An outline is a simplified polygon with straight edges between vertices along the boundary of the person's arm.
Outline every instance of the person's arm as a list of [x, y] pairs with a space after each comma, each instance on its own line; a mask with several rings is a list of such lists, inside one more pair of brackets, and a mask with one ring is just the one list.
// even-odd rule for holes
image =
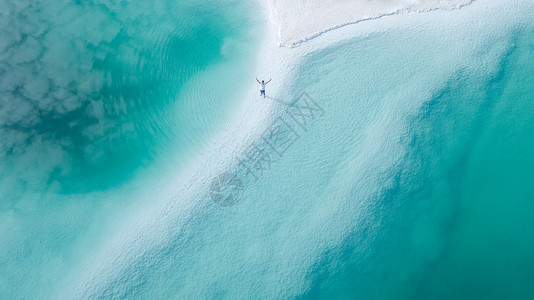
[[270, 79], [270, 80], [265, 83], [267, 83], [271, 82], [272, 79]]
[[256, 80], [259, 84], [260, 82], [256, 76]]

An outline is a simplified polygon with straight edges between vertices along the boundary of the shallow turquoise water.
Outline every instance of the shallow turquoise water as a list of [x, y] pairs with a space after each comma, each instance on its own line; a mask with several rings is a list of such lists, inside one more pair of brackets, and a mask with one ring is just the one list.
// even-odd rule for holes
[[[534, 279], [534, 259], [532, 252], [534, 245], [534, 220], [531, 215], [534, 210], [534, 157], [531, 153], [534, 146], [534, 123], [532, 119], [534, 110], [534, 32], [531, 28], [517, 33], [514, 40], [515, 46], [503, 60], [500, 72], [488, 87], [488, 106], [485, 119], [481, 120], [471, 147], [463, 160], [461, 169], [448, 181], [456, 181], [458, 189], [453, 196], [459, 203], [457, 216], [447, 232], [448, 246], [439, 259], [429, 266], [425, 278], [420, 282], [416, 295], [438, 298], [450, 298], [460, 294], [473, 298], [507, 298], [526, 299], [534, 296], [534, 290], [531, 284]], [[444, 197], [441, 201], [449, 199]]]
[[[275, 112], [296, 127], [285, 112], [287, 104], [306, 91], [325, 112], [298, 131], [300, 139], [256, 181], [248, 182], [240, 201], [232, 208], [220, 208], [208, 196], [177, 194], [171, 199], [162, 199], [152, 184], [169, 171], [180, 172], [181, 164], [167, 166], [166, 161], [184, 161], [211, 146], [205, 142], [223, 129], [242, 86], [249, 78], [259, 29], [255, 5], [237, 2], [161, 1], [152, 3], [130, 2], [13, 3], [2, 0], [2, 26], [0, 52], [1, 129], [0, 210], [0, 290], [1, 298], [223, 298], [234, 299], [307, 298], [532, 298], [534, 236], [531, 215], [534, 197], [532, 167], [534, 95], [534, 28], [531, 24], [514, 27], [481, 19], [468, 31], [461, 25], [441, 31], [443, 24], [410, 25], [348, 40], [306, 56], [294, 67], [296, 77], [282, 85]], [[192, 209], [181, 209], [185, 201]]]
[[[317, 268], [319, 274], [305, 297], [323, 297], [389, 299], [448, 299], [457, 298], [480, 299], [526, 299], [534, 296], [532, 285], [534, 278], [534, 237], [532, 213], [534, 209], [534, 157], [531, 153], [534, 146], [534, 124], [532, 117], [534, 110], [534, 31], [529, 27], [514, 31], [507, 49], [498, 59], [498, 70], [488, 74], [475, 74], [460, 71], [430, 98], [410, 123], [409, 146], [400, 172], [393, 187], [377, 199], [381, 210], [375, 211], [379, 226], [373, 239], [360, 237], [362, 233], [357, 231], [322, 259]], [[361, 240], [372, 240], [362, 250]], [[370, 234], [373, 227], [368, 225], [363, 235]]]
[[[216, 2], [208, 4], [197, 1], [161, 1], [151, 4], [139, 2], [66, 1], [13, 2], [2, 0], [2, 43], [1, 47], [3, 139], [2, 159], [8, 162], [2, 172], [2, 180], [18, 171], [18, 178], [12, 179], [17, 188], [2, 190], [3, 198], [15, 199], [26, 189], [41, 190], [44, 186], [54, 184], [63, 192], [89, 192], [113, 187], [132, 178], [138, 168], [149, 165], [155, 156], [172, 140], [175, 152], [182, 151], [196, 140], [202, 140], [201, 136], [186, 140], [185, 136], [211, 132], [228, 110], [229, 105], [221, 105], [221, 98], [235, 101], [234, 84], [228, 81], [228, 89], [219, 95], [202, 93], [183, 95], [184, 84], [193, 79], [204, 80], [205, 89], [217, 87], [206, 79], [198, 78], [198, 74], [221, 64], [225, 64], [226, 71], [233, 70], [238, 80], [244, 69], [245, 62], [252, 57], [250, 37], [252, 26], [244, 26], [246, 13], [251, 8], [246, 5], [232, 6], [227, 3]], [[177, 110], [176, 105], [185, 105], [195, 100], [198, 110], [207, 108], [201, 130], [191, 124], [191, 115], [199, 114], [185, 109]], [[31, 163], [40, 165], [36, 172], [26, 169]], [[39, 154], [49, 151], [49, 159], [45, 163]]]
[[200, 1], [192, 0], [170, 1], [18, 1], [0, 0], [0, 165], [0, 298], [49, 298], [61, 280], [81, 259], [80, 253], [92, 253], [96, 241], [101, 241], [106, 235], [108, 223], [121, 215], [121, 210], [138, 199], [131, 187], [150, 189], [148, 181], [139, 182], [138, 175], [156, 177], [164, 170], [147, 171], [168, 158], [178, 157], [169, 168], [178, 173], [190, 156], [198, 152], [203, 142], [216, 133], [231, 113], [232, 104], [238, 103], [243, 80], [249, 79], [249, 67], [255, 56], [256, 43], [251, 38], [260, 25], [249, 14], [256, 4], [231, 1]]

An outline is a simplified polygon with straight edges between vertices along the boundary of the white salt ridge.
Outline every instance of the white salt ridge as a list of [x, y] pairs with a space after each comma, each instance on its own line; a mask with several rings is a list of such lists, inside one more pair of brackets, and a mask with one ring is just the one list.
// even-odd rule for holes
[[[390, 30], [391, 45], [379, 42], [367, 52], [356, 47], [335, 48], [331, 56], [352, 57], [355, 52], [365, 58], [346, 67], [349, 77], [358, 79], [350, 82], [359, 99], [374, 99], [375, 90], [383, 93], [386, 79], [399, 88], [379, 101], [369, 101], [367, 107], [353, 101], [356, 96], [342, 97], [343, 93], [333, 91], [331, 97], [318, 97], [327, 112], [322, 122], [335, 130], [335, 126], [351, 133], [337, 132], [334, 136], [316, 130], [304, 135], [287, 156], [264, 175], [258, 183], [247, 187], [247, 193], [235, 207], [227, 209], [218, 207], [209, 200], [209, 188], [211, 180], [226, 170], [265, 128], [266, 118], [273, 117], [279, 103], [258, 99], [256, 83], [236, 111], [236, 119], [228, 125], [229, 129], [216, 138], [180, 174], [174, 174], [171, 183], [181, 183], [168, 199], [152, 196], [152, 200], [119, 223], [97, 252], [91, 253], [58, 289], [59, 298], [121, 298], [129, 296], [157, 298], [215, 298], [223, 294], [226, 298], [293, 298], [304, 294], [313, 278], [312, 271], [324, 253], [340, 244], [360, 225], [363, 214], [371, 215], [372, 200], [390, 186], [391, 168], [395, 171], [406, 151], [398, 140], [404, 136], [408, 116], [415, 114], [426, 100], [455, 73], [469, 65], [476, 69], [484, 64], [471, 61], [491, 61], [490, 67], [482, 73], [493, 74], [492, 67], [506, 49], [506, 45], [482, 56], [477, 55], [480, 45], [493, 45], [510, 30], [507, 26], [492, 22], [496, 19], [511, 20], [511, 16], [503, 13], [505, 6], [486, 1], [480, 1], [479, 5], [450, 16], [440, 13], [369, 22], [363, 31], [348, 27], [294, 49], [274, 47], [275, 34], [268, 32], [261, 48], [257, 69], [258, 77], [273, 76], [273, 85], [267, 94], [287, 100], [299, 95], [303, 90], [283, 90], [292, 83], [310, 79], [301, 67], [315, 68], [313, 60], [301, 65], [300, 60], [319, 50], [349, 41], [355, 44], [361, 35]], [[365, 133], [360, 152], [344, 158], [342, 168], [334, 170], [331, 177], [320, 177], [330, 168], [325, 165], [303, 164], [301, 160], [308, 158], [315, 162], [325, 162], [317, 148], [328, 154], [333, 148], [331, 144], [356, 133]], [[303, 87], [312, 95], [319, 95], [330, 87], [344, 84], [328, 78], [334, 70], [341, 70], [340, 65], [334, 65], [325, 71], [325, 81], [310, 77], [316, 85]], [[403, 28], [409, 28], [410, 43], [396, 52], [397, 35]], [[393, 63], [393, 67], [385, 58], [377, 65], [373, 56], [378, 50]], [[462, 32], [468, 38], [451, 43], [457, 32]], [[330, 179], [327, 186], [302, 183], [312, 180], [322, 182]], [[437, 46], [427, 53], [425, 44], [435, 40]], [[391, 74], [414, 74], [408, 81]], [[405, 52], [416, 54], [411, 60], [396, 59], [409, 56]], [[352, 114], [347, 118], [341, 118], [341, 114], [349, 109]], [[352, 183], [339, 186], [348, 177]], [[416, 29], [427, 25], [430, 31]], [[450, 54], [442, 58], [443, 48]], [[369, 117], [362, 122], [359, 114]], [[444, 35], [435, 35], [443, 29]]]
[[289, 47], [297, 46], [303, 42], [308, 40], [328, 31], [347, 25], [391, 15], [422, 12], [440, 9], [450, 10], [471, 4], [474, 0], [355, 0], [305, 0], [299, 1], [277, 0], [269, 0], [272, 21], [278, 26], [279, 45]]

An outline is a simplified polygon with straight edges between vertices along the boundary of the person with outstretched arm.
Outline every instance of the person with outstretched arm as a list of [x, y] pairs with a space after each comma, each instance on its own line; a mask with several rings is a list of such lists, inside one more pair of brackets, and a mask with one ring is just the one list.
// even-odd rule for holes
[[270, 80], [266, 82], [263, 80], [260, 82], [256, 76], [256, 81], [261, 85], [260, 96], [262, 96], [263, 95], [265, 99], [265, 88], [266, 84], [268, 84], [273, 79], [268, 79]]

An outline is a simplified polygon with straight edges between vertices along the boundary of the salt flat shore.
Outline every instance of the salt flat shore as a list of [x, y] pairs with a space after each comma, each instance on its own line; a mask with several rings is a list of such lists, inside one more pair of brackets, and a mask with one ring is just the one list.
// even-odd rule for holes
[[410, 1], [402, 0], [382, 0], [378, 1], [356, 0], [343, 0], [339, 1], [333, 0], [326, 1], [320, 0], [297, 1], [269, 0], [270, 6], [272, 10], [272, 19], [278, 28], [279, 40], [280, 45], [290, 47], [295, 46], [320, 34], [342, 26], [359, 22], [365, 20], [374, 19], [391, 15], [423, 12], [438, 9], [448, 10], [458, 8], [472, 3], [474, 0], [414, 0]]

